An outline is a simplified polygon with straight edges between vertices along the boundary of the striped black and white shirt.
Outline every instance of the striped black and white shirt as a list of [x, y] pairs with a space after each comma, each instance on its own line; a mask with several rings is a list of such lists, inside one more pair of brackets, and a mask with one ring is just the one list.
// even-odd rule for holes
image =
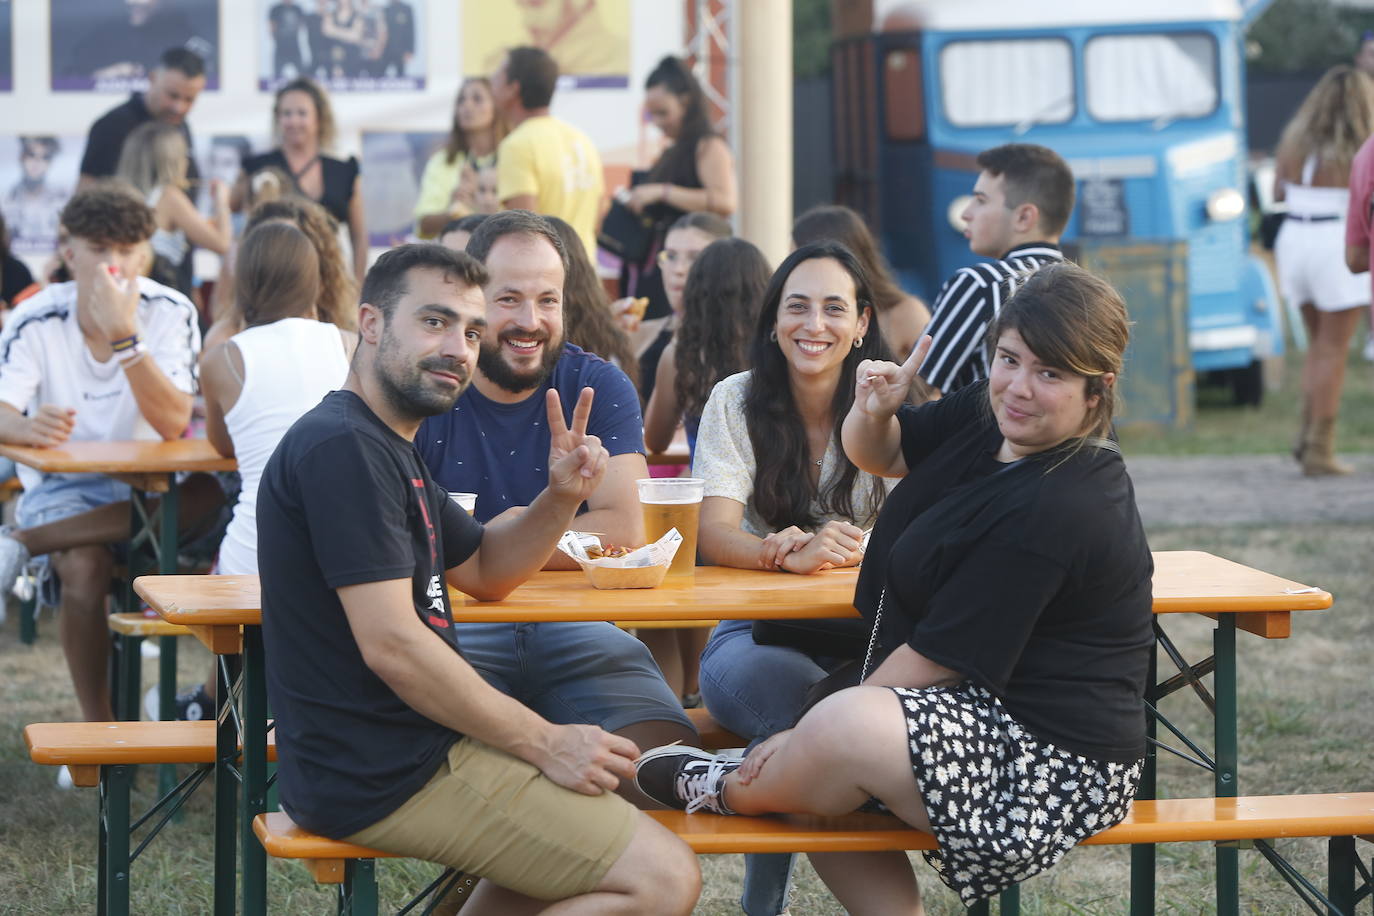
[[932, 307], [932, 317], [925, 332], [932, 337], [932, 346], [918, 372], [926, 382], [946, 395], [988, 376], [989, 370], [984, 342], [987, 329], [1005, 300], [1013, 294], [1025, 277], [1047, 264], [1062, 261], [1064, 256], [1058, 246], [1050, 243], [1036, 242], [1014, 248], [1001, 259], [961, 268], [943, 286]]

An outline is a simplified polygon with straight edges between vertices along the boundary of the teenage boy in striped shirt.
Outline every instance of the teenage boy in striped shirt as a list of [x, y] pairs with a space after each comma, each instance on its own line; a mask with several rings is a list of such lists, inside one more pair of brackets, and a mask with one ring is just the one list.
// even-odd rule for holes
[[965, 233], [973, 253], [996, 260], [960, 269], [945, 283], [932, 306], [932, 316], [925, 333], [932, 337], [932, 346], [918, 372], [937, 398], [989, 376], [984, 340], [986, 330], [1004, 303], [1029, 274], [1046, 265], [1064, 260], [1058, 242], [1072, 211], [1075, 195], [1074, 177], [1065, 159], [1046, 147], [1030, 144], [1008, 144], [980, 152], [976, 161], [981, 170], [974, 186], [972, 200], [960, 216], [968, 223]]

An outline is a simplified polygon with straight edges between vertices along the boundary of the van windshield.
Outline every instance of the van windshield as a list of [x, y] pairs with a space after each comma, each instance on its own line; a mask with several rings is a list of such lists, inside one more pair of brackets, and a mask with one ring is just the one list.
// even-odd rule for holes
[[1063, 123], [1072, 118], [1075, 109], [1072, 47], [1065, 39], [961, 40], [948, 43], [941, 49], [939, 60], [943, 109], [949, 122], [958, 127], [973, 127]]
[[1204, 117], [1216, 110], [1219, 98], [1217, 79], [1217, 47], [1212, 36], [1202, 33], [1098, 35], [1087, 42], [1084, 60], [1087, 110], [1091, 117], [1100, 121], [1155, 121], [1160, 126], [1171, 120]]

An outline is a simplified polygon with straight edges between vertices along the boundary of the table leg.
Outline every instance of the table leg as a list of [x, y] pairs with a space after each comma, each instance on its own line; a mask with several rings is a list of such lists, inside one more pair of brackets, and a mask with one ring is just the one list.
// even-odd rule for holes
[[244, 916], [257, 916], [266, 912], [266, 854], [253, 831], [253, 818], [266, 811], [266, 749], [267, 707], [262, 632], [259, 626], [244, 626], [243, 631], [243, 681], [242, 704], [243, 740], [244, 807], [242, 819], [243, 896], [242, 909]]
[[114, 712], [116, 720], [135, 721], [140, 720], [141, 653], [143, 637], [124, 634], [116, 634], [112, 641], [114, 660], [113, 683]]
[[220, 656], [216, 661], [220, 673], [216, 693], [217, 727], [216, 731], [214, 843], [214, 913], [218, 916], [234, 916], [236, 909], [236, 862], [238, 781], [232, 768], [238, 754], [238, 736], [231, 710], [232, 684], [226, 659]]
[[[1154, 912], [1156, 861], [1154, 844], [1136, 844], [1131, 847], [1130, 916], [1151, 916]], [[1157, 749], [1153, 742], [1157, 736], [1158, 724], [1154, 714], [1146, 713], [1146, 753], [1136, 797], [1140, 799], [1154, 799], [1156, 795], [1157, 763]], [[1146, 698], [1154, 700], [1158, 680], [1158, 641], [1151, 644], [1146, 684]]]
[[162, 495], [159, 510], [159, 544], [158, 548], [159, 572], [163, 575], [173, 575], [177, 573], [179, 487], [174, 474], [168, 474], [169, 485], [166, 493]]
[[130, 885], [130, 790], [133, 766], [108, 766], [102, 768], [102, 808], [100, 815], [104, 822], [106, 846], [104, 860], [105, 870], [103, 912], [111, 916], [128, 916]]
[[[1216, 663], [1214, 674], [1215, 702], [1215, 793], [1218, 798], [1238, 796], [1238, 747], [1235, 621], [1233, 614], [1220, 614], [1214, 633], [1214, 656]], [[1231, 847], [1218, 847], [1216, 851], [1216, 883], [1217, 911], [1220, 916], [1236, 916], [1239, 911], [1239, 892], [1238, 849]]]
[[[169, 474], [167, 492], [163, 494], [159, 508], [159, 529], [158, 566], [161, 575], [175, 575], [178, 571], [177, 553], [178, 541], [178, 514], [179, 492], [175, 474]], [[162, 722], [176, 720], [175, 697], [177, 672], [175, 638], [165, 637], [160, 640], [159, 687], [159, 717]], [[164, 796], [170, 793], [176, 784], [176, 771], [170, 764], [159, 767], [159, 793]]]

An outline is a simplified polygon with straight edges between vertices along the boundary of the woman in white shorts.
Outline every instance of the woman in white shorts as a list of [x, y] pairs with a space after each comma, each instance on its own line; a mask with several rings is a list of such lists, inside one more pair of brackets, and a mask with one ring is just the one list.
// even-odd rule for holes
[[1374, 79], [1345, 64], [1331, 68], [1311, 91], [1283, 133], [1278, 150], [1275, 197], [1288, 203], [1288, 211], [1274, 248], [1283, 297], [1300, 306], [1309, 341], [1302, 376], [1302, 419], [1294, 453], [1306, 476], [1346, 474], [1352, 469], [1334, 458], [1335, 427], [1349, 346], [1362, 309], [1370, 303], [1369, 276], [1352, 274], [1344, 264], [1345, 228], [1351, 160], [1365, 139], [1374, 133]]

